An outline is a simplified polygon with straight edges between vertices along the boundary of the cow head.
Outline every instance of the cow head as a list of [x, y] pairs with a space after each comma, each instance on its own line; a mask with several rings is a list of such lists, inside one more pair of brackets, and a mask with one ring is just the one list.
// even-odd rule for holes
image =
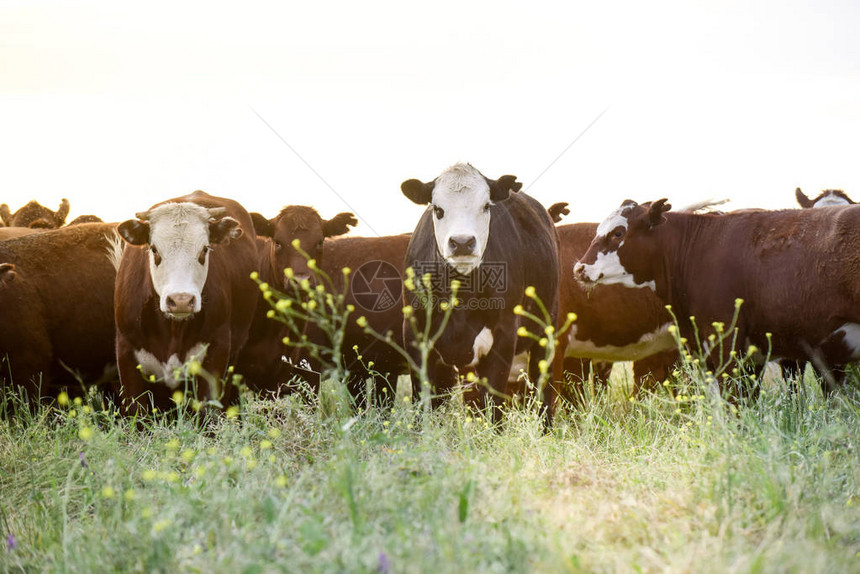
[[653, 230], [667, 219], [664, 213], [672, 209], [665, 198], [640, 205], [627, 199], [598, 226], [595, 237], [584, 255], [574, 266], [574, 274], [577, 280], [587, 285], [598, 283], [609, 284], [621, 284], [628, 287], [648, 287], [655, 289], [653, 272], [649, 270], [649, 264], [658, 256]]
[[437, 249], [444, 259], [461, 274], [468, 274], [481, 262], [489, 236], [492, 204], [508, 199], [511, 192], [518, 192], [523, 185], [512, 175], [505, 175], [496, 180], [490, 180], [469, 164], [459, 163], [448, 169], [431, 182], [423, 183], [415, 178], [405, 181], [401, 184], [402, 193], [416, 204], [430, 205]]
[[55, 229], [60, 227], [64, 224], [70, 208], [69, 203], [67, 199], [62, 199], [57, 211], [55, 212], [41, 205], [35, 201], [30, 201], [13, 214], [7, 204], [0, 205], [0, 216], [8, 227], [25, 227], [41, 229]]
[[211, 246], [225, 243], [242, 236], [243, 232], [236, 219], [224, 216], [226, 208], [208, 208], [188, 202], [162, 204], [146, 212], [136, 214], [137, 218], [120, 223], [117, 230], [123, 239], [132, 245], [148, 246], [149, 269], [153, 286], [159, 297], [159, 308], [169, 319], [182, 320], [190, 318], [202, 309], [202, 292], [208, 273], [210, 250]]
[[[310, 259], [321, 262], [324, 238], [337, 236], [347, 233], [351, 227], [357, 225], [358, 221], [352, 213], [346, 212], [340, 213], [328, 220], [323, 220], [314, 208], [303, 206], [286, 206], [274, 219], [267, 219], [258, 213], [251, 213], [257, 235], [270, 238], [269, 257], [273, 267], [279, 273], [287, 268], [293, 269], [293, 278], [297, 280], [308, 279], [313, 284], [316, 280], [316, 276], [307, 265]], [[299, 248], [306, 253], [306, 258], [293, 244], [295, 240], [299, 240]], [[284, 277], [286, 288], [289, 280]]]
[[843, 190], [831, 189], [823, 190], [815, 199], [811, 199], [806, 196], [798, 186], [795, 193], [798, 203], [803, 209], [837, 206], [856, 204]]

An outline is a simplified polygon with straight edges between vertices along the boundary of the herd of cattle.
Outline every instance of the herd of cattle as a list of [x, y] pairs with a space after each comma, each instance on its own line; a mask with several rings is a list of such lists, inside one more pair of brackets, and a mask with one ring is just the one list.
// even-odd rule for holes
[[[368, 326], [349, 320], [342, 345], [350, 392], [362, 398], [367, 378], [374, 377], [378, 400], [391, 400], [397, 375], [412, 374], [413, 394], [423, 386], [402, 355], [367, 332], [388, 333], [417, 363], [422, 357], [415, 333], [443, 328], [428, 362], [428, 377], [438, 401], [470, 371], [487, 382], [477, 390], [481, 404], [490, 393], [510, 394], [521, 370], [537, 381], [546, 357], [540, 342], [551, 330], [529, 318], [544, 305], [555, 328], [572, 312], [578, 318], [559, 336], [551, 380], [579, 384], [591, 374], [604, 382], [614, 361], [634, 361], [636, 391], [664, 378], [678, 357], [667, 303], [678, 317], [681, 335], [693, 340], [695, 326], [703, 340], [736, 314], [736, 298], [744, 299], [737, 321], [739, 350], [754, 345], [782, 361], [785, 375], [795, 377], [807, 360], [821, 373], [829, 391], [848, 363], [860, 358], [860, 209], [841, 191], [827, 190], [813, 200], [796, 191], [802, 209], [720, 212], [671, 211], [665, 200], [640, 204], [627, 200], [602, 223], [556, 224], [568, 211], [564, 203], [545, 209], [509, 174], [492, 181], [469, 164], [455, 164], [430, 182], [409, 179], [400, 186], [405, 197], [427, 208], [412, 233], [382, 237], [340, 237], [358, 223], [350, 212], [325, 220], [311, 207], [287, 206], [271, 219], [247, 212], [238, 202], [198, 192], [159, 203], [119, 225], [89, 215], [64, 225], [70, 207], [65, 199], [55, 213], [33, 201], [14, 213], [2, 204], [0, 232], [0, 384], [22, 388], [31, 401], [82, 388], [82, 382], [101, 384], [120, 401], [125, 414], [154, 406], [168, 409], [174, 391], [203, 370], [195, 387], [198, 400], [235, 401], [236, 387], [222, 382], [231, 367], [250, 388], [262, 393], [282, 391], [295, 371], [284, 359], [287, 326], [268, 317], [271, 307], [250, 275], [286, 293], [294, 281], [319, 281], [307, 261], [312, 258], [350, 305], [359, 306], [355, 289], [344, 289], [343, 267], [384, 264], [405, 278], [407, 267], [430, 272], [431, 299], [422, 299], [414, 290], [402, 289], [395, 303], [363, 313]], [[404, 318], [404, 307], [451, 300], [453, 280], [461, 284], [453, 310], [434, 303], [430, 313], [414, 313], [417, 331]], [[551, 416], [560, 384], [545, 385], [540, 401]], [[323, 335], [310, 323], [304, 331], [311, 340]]]

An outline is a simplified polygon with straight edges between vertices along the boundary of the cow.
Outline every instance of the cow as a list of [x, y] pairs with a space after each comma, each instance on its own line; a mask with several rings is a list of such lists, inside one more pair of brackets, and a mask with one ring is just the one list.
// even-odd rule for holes
[[[544, 360], [536, 339], [517, 335], [520, 326], [539, 339], [545, 337], [544, 328], [513, 310], [518, 309], [540, 316], [538, 305], [526, 292], [533, 292], [549, 311], [549, 326], [556, 327], [558, 309], [559, 251], [557, 234], [548, 213], [539, 202], [519, 190], [523, 186], [510, 174], [493, 181], [469, 164], [458, 163], [444, 171], [432, 181], [406, 180], [401, 185], [402, 193], [416, 204], [427, 206], [412, 235], [407, 250], [406, 265], [414, 270], [418, 282], [425, 273], [429, 273], [431, 286], [424, 302], [431, 305], [429, 330], [436, 333], [446, 315], [440, 304], [452, 298], [452, 280], [459, 280], [458, 303], [451, 309], [444, 330], [435, 342], [428, 368], [428, 382], [436, 393], [445, 392], [457, 384], [457, 369], [474, 368], [479, 378], [485, 379], [494, 394], [503, 394], [515, 355], [529, 352], [528, 374], [532, 381], [538, 380]], [[421, 355], [411, 321], [407, 318], [403, 323], [404, 344], [413, 361], [420, 364]], [[419, 332], [426, 327], [421, 296], [407, 287], [403, 300], [417, 311], [413, 315]], [[554, 385], [546, 384], [541, 399], [547, 423], [551, 422], [554, 397]], [[413, 397], [420, 397], [425, 382], [418, 373], [412, 372]], [[487, 386], [482, 386], [480, 403], [487, 405]], [[493, 408], [492, 419], [498, 421], [499, 410]], [[437, 396], [433, 402], [438, 405], [441, 398]]]
[[24, 390], [34, 403], [41, 396], [55, 396], [63, 387], [73, 392], [81, 388], [81, 383], [97, 383], [115, 372], [113, 302], [116, 270], [110, 258], [120, 243], [114, 232], [114, 224], [86, 224], [75, 227], [37, 233], [0, 242], [0, 306], [2, 318], [0, 333], [0, 356], [3, 362], [0, 378]]
[[[306, 279], [314, 285], [318, 277], [309, 266], [310, 259], [321, 264], [323, 260], [323, 247], [326, 239], [347, 233], [358, 222], [352, 213], [341, 213], [328, 220], [324, 220], [315, 209], [305, 206], [285, 206], [274, 218], [268, 219], [258, 213], [251, 214], [257, 236], [259, 256], [257, 267], [259, 280], [287, 294], [294, 292], [292, 282]], [[266, 316], [272, 308], [266, 299], [260, 296], [255, 310], [248, 340], [240, 355], [235, 369], [246, 378], [249, 386], [258, 391], [278, 392], [284, 384], [289, 382], [297, 372], [293, 367], [282, 360], [286, 350], [282, 341], [285, 336], [292, 338], [296, 337], [285, 324]], [[289, 279], [283, 271], [287, 268], [292, 269], [292, 275]], [[318, 384], [318, 380], [308, 381], [313, 386]], [[306, 326], [298, 325], [302, 331]], [[298, 249], [294, 244], [298, 240]]]
[[[354, 306], [356, 315], [364, 316], [369, 328], [382, 335], [390, 335], [392, 342], [402, 347], [403, 306], [402, 291], [405, 258], [411, 234], [401, 234], [381, 237], [344, 237], [324, 242], [323, 249], [322, 269], [332, 280], [331, 289], [335, 292], [346, 292], [345, 304]], [[343, 347], [343, 365], [349, 374], [347, 383], [350, 393], [362, 407], [366, 402], [366, 382], [369, 377], [373, 380], [373, 398], [378, 406], [388, 407], [392, 406], [398, 375], [409, 373], [407, 362], [392, 346], [376, 339], [353, 321], [348, 321], [345, 327]], [[348, 277], [340, 271], [348, 267], [351, 271]]]
[[128, 414], [146, 410], [145, 394], [150, 393], [153, 406], [162, 409], [171, 406], [170, 396], [198, 372], [209, 373], [196, 384], [196, 397], [203, 402], [221, 400], [226, 405], [236, 399], [236, 389], [231, 383], [221, 388], [219, 380], [236, 361], [247, 339], [260, 292], [249, 276], [256, 268], [258, 254], [251, 217], [238, 202], [197, 191], [189, 195], [161, 202], [117, 226], [117, 231], [127, 244], [117, 272], [115, 296], [116, 350], [120, 386], [116, 391], [123, 401], [123, 411]]
[[[738, 298], [743, 301], [737, 319], [737, 344], [770, 351], [775, 358], [810, 360], [827, 370], [860, 358], [860, 285], [856, 280], [860, 262], [860, 206], [778, 211], [745, 211], [716, 214], [674, 213], [664, 199], [640, 205], [628, 199], [599, 226], [595, 237], [573, 272], [584, 284], [609, 283], [650, 288], [675, 311], [682, 336], [694, 341], [695, 327], [690, 317], [695, 317], [701, 340], [732, 321]], [[715, 349], [708, 356], [709, 367], [715, 369], [720, 358]], [[833, 389], [833, 379], [829, 377], [823, 382], [825, 395]]]
[[575, 223], [557, 226], [559, 236], [561, 269], [568, 272], [562, 274], [559, 295], [561, 317], [573, 312], [577, 317], [566, 332], [559, 332], [554, 365], [554, 380], [561, 380], [563, 370], [570, 374], [573, 387], [565, 395], [575, 403], [582, 400], [582, 384], [588, 377], [590, 365], [596, 378], [604, 382], [608, 381], [613, 361], [634, 361], [634, 396], [642, 388], [652, 387], [654, 383], [665, 379], [677, 357], [676, 344], [668, 329], [672, 319], [661, 300], [651, 290], [630, 288], [622, 285], [603, 285], [587, 290], [576, 280], [570, 271], [587, 250], [598, 229], [597, 223]]
[[26, 227], [42, 229], [55, 229], [63, 226], [68, 215], [70, 207], [67, 199], [62, 199], [57, 211], [55, 212], [41, 205], [35, 201], [31, 201], [22, 207], [13, 214], [7, 204], [0, 205], [0, 216], [7, 227]]
[[[826, 189], [813, 199], [809, 199], [798, 186], [795, 191], [795, 195], [798, 203], [804, 209], [851, 205], [855, 203], [844, 191], [835, 189]], [[804, 368], [804, 361], [778, 360], [784, 381], [795, 381], [802, 375]], [[838, 377], [843, 372], [842, 369], [837, 368], [833, 374]], [[817, 374], [821, 377], [825, 375], [816, 369]]]
[[822, 207], [850, 205], [855, 203], [844, 191], [836, 189], [826, 189], [813, 199], [811, 199], [802, 192], [801, 188], [797, 187], [795, 193], [798, 204], [804, 209]]

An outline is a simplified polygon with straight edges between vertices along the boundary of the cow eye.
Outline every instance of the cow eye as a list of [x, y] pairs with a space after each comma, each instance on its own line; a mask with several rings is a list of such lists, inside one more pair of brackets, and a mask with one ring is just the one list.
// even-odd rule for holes
[[162, 258], [160, 254], [155, 246], [151, 245], [150, 250], [153, 256], [154, 263], [157, 267], [161, 262]]
[[617, 238], [623, 237], [622, 236], [624, 231], [618, 230], [614, 233], [614, 237]]
[[282, 249], [282, 245], [281, 243], [277, 241], [273, 241], [274, 248], [276, 251], [280, 251]]
[[485, 212], [486, 212], [490, 211], [491, 205], [489, 202], [485, 204], [484, 208], [483, 208]]
[[204, 246], [201, 250], [201, 251], [198, 257], [198, 262], [200, 265], [204, 265], [206, 260], [206, 255], [209, 251], [209, 247], [208, 246]]
[[441, 209], [443, 208], [437, 206], [433, 206], [434, 213], [437, 219], [442, 219], [444, 216], [444, 209]]

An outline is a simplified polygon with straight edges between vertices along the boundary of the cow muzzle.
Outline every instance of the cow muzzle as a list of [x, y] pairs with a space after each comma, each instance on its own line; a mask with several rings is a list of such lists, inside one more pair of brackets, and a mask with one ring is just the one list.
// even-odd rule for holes
[[188, 293], [176, 293], [165, 296], [165, 313], [170, 319], [183, 320], [189, 318], [198, 310], [198, 299], [194, 294]]
[[449, 253], [449, 257], [468, 256], [474, 255], [477, 247], [477, 238], [473, 235], [459, 235], [449, 237], [448, 243]]
[[576, 263], [573, 268], [573, 272], [575, 279], [581, 283], [586, 284], [591, 284], [595, 283], [599, 281], [603, 278], [604, 274], [600, 273], [596, 278], [589, 277], [587, 266], [582, 263]]

